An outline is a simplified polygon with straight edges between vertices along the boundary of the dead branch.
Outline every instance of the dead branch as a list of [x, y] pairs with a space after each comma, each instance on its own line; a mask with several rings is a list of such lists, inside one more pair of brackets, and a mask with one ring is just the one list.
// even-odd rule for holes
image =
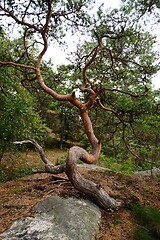
[[28, 144], [28, 143], [33, 145], [37, 150], [39, 153], [41, 158], [44, 163], [50, 165], [48, 164], [52, 165], [50, 161], [48, 160], [44, 152], [42, 147], [34, 140], [32, 139], [33, 140], [28, 140], [18, 141], [14, 141], [13, 144], [18, 145]]

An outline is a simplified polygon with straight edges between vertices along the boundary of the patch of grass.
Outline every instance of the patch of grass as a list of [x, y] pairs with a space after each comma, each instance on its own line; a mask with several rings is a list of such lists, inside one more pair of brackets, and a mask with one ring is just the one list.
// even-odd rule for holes
[[5, 159], [0, 165], [0, 182], [4, 182], [18, 179], [19, 178], [23, 177], [32, 173], [32, 167], [30, 166], [25, 158], [20, 158], [19, 160], [19, 155], [15, 153], [15, 154], [9, 152], [8, 156], [7, 154]]
[[113, 171], [131, 175], [135, 172], [139, 170], [140, 169], [137, 169], [134, 162], [130, 159], [125, 160], [121, 161], [117, 159], [111, 158], [106, 157], [106, 155], [102, 153], [101, 153], [98, 161], [100, 165], [102, 165], [104, 167], [111, 169]]
[[11, 192], [11, 194], [14, 193], [12, 194], [22, 193], [28, 191], [28, 188], [17, 188], [13, 189], [10, 189], [6, 192], [10, 194]]
[[122, 220], [118, 218], [117, 217], [114, 221], [114, 225], [118, 225], [118, 224], [122, 223]]
[[143, 229], [143, 228], [139, 226], [139, 228], [135, 230], [134, 235], [134, 236], [136, 239], [137, 240], [153, 240], [153, 238], [149, 231], [147, 229]]
[[66, 151], [62, 156], [57, 159], [57, 161], [56, 165], [60, 165], [65, 163], [67, 158], [68, 153]]
[[27, 175], [30, 175], [32, 172], [32, 168], [28, 166], [20, 167], [14, 167], [12, 166], [10, 167], [2, 165], [0, 167], [0, 182], [4, 182], [13, 180], [23, 177]]
[[138, 240], [155, 240], [160, 239], [160, 212], [155, 207], [151, 206], [145, 206], [138, 204], [134, 204], [131, 209], [134, 217], [137, 223], [137, 227], [134, 233], [135, 239]]
[[140, 163], [141, 162], [136, 162], [132, 159], [130, 158], [126, 159], [122, 159], [121, 156], [117, 156], [117, 158], [108, 157], [102, 152], [99, 157], [98, 161], [99, 165], [109, 169], [115, 172], [116, 172], [129, 175], [133, 175], [135, 172], [144, 170], [149, 169], [151, 168], [148, 162]]

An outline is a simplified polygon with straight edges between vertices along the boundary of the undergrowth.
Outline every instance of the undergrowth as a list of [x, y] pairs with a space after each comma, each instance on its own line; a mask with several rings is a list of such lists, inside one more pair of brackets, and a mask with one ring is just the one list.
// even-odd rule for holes
[[30, 175], [32, 172], [32, 168], [28, 166], [22, 167], [9, 167], [2, 165], [0, 167], [0, 182], [4, 182], [18, 179], [19, 178], [23, 177], [27, 175]]
[[136, 240], [159, 240], [160, 238], [160, 212], [155, 207], [151, 206], [145, 206], [138, 204], [134, 204], [131, 208], [134, 218], [136, 222], [137, 226], [134, 232], [134, 236]]
[[108, 168], [113, 171], [122, 173], [131, 175], [138, 171], [149, 169], [150, 169], [150, 165], [145, 162], [146, 163], [140, 163], [140, 164], [136, 162], [131, 159], [127, 159], [123, 160], [122, 159], [117, 157], [117, 158], [108, 157], [102, 152], [98, 160], [99, 165], [104, 166], [102, 167]]

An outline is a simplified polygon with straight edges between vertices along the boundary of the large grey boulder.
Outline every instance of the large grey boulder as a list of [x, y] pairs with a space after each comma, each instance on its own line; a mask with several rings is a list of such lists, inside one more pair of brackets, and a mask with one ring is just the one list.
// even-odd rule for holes
[[73, 198], [69, 198], [63, 199], [58, 196], [52, 196], [37, 204], [33, 209], [33, 216], [18, 220], [6, 231], [0, 236], [0, 239], [7, 240], [45, 240], [43, 239], [52, 240], [91, 240], [99, 228], [99, 224], [101, 216], [101, 213], [98, 207], [91, 202], [86, 200], [81, 200]]

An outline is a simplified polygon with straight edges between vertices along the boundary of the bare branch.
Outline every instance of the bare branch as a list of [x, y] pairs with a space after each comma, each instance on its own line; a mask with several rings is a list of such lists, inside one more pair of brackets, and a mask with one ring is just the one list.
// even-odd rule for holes
[[147, 94], [148, 89], [146, 87], [145, 90], [143, 94], [135, 94], [125, 91], [115, 88], [103, 88], [100, 90], [99, 91], [100, 94], [103, 90], [104, 91], [119, 92], [130, 96], [136, 98], [143, 96], [146, 96]]
[[47, 158], [44, 152], [42, 147], [34, 140], [33, 139], [31, 140], [15, 141], [14, 140], [13, 144], [18, 145], [28, 144], [28, 143], [33, 145], [37, 150], [39, 153], [42, 160], [45, 164], [45, 169], [37, 170], [33, 172], [36, 173], [46, 173], [57, 174], [65, 172], [66, 168], [66, 164], [54, 166]]
[[34, 145], [35, 147], [38, 151], [42, 160], [45, 164], [48, 164], [53, 165], [51, 163], [47, 158], [44, 152], [42, 147], [34, 140], [33, 139], [31, 140], [27, 140], [19, 141], [15, 141], [12, 143], [16, 145], [20, 144], [18, 145], [29, 144], [27, 143]]
[[116, 112], [112, 109], [105, 107], [101, 102], [99, 98], [97, 98], [97, 102], [101, 109], [106, 110], [106, 111], [111, 112], [119, 119], [121, 123], [123, 122], [123, 118], [120, 116], [119, 116], [117, 112]]
[[26, 15], [27, 11], [30, 6], [32, 2], [32, 0], [30, 0], [27, 7], [26, 8], [24, 14], [22, 18], [22, 20], [23, 22]]
[[26, 26], [30, 28], [35, 30], [36, 31], [40, 33], [42, 32], [42, 30], [34, 25], [35, 24], [31, 24], [28, 22], [24, 21], [24, 16], [22, 20], [18, 19], [13, 13], [12, 11], [9, 11], [9, 9], [3, 8], [0, 4], [0, 9], [5, 12], [5, 16], [10, 17], [15, 20], [15, 22], [21, 25]]

